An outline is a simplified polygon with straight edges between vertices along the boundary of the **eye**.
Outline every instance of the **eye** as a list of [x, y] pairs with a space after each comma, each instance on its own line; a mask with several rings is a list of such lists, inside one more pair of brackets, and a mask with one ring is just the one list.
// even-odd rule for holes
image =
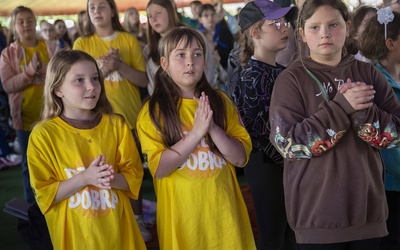
[[99, 81], [99, 77], [97, 76], [96, 76], [92, 78], [92, 81], [98, 82]]
[[318, 28], [318, 26], [311, 26], [310, 29], [315, 30], [319, 29]]
[[81, 83], [85, 82], [84, 81], [84, 78], [78, 78], [77, 77], [76, 82]]
[[181, 53], [177, 54], [177, 57], [180, 58], [184, 58], [185, 56], [185, 54], [184, 53]]
[[338, 26], [338, 24], [336, 23], [332, 23], [334, 24], [329, 24], [331, 25], [329, 26], [334, 28]]
[[194, 56], [197, 57], [202, 57], [202, 53], [195, 53]]

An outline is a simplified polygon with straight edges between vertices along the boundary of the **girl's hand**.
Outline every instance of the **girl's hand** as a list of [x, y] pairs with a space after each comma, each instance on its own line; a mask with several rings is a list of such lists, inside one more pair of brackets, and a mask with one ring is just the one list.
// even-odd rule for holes
[[194, 118], [194, 122], [193, 127], [191, 133], [193, 133], [199, 136], [200, 137], [204, 137], [207, 133], [210, 127], [213, 122], [213, 112], [210, 107], [208, 99], [208, 98], [203, 91], [201, 95], [199, 98], [194, 97], [194, 99], [198, 102], [198, 106], [195, 113]]
[[114, 178], [114, 170], [112, 166], [108, 164], [104, 164], [105, 160], [105, 158], [103, 155], [99, 155], [82, 174], [84, 175], [84, 179], [86, 180], [87, 185], [92, 185], [102, 189], [111, 189], [111, 183], [110, 183]]
[[106, 71], [110, 72], [114, 71], [118, 71], [122, 62], [122, 61], [119, 57], [114, 55], [109, 55], [108, 53], [108, 55], [101, 57], [100, 60], [102, 60], [103, 67]]
[[355, 110], [362, 110], [371, 107], [374, 103], [370, 101], [374, 98], [374, 95], [376, 91], [374, 90], [372, 85], [367, 85], [363, 82], [350, 82], [348, 78], [348, 80], [345, 85], [340, 86], [339, 91], [339, 92], [343, 94], [346, 99]]
[[343, 94], [349, 89], [350, 89], [357, 86], [362, 86], [367, 85], [363, 82], [352, 82], [350, 78], [348, 78], [346, 82], [338, 87], [339, 92]]
[[36, 75], [39, 75], [40, 71], [41, 67], [42, 69], [42, 64], [39, 53], [37, 52], [35, 52], [32, 58], [30, 64], [31, 62], [32, 66], [36, 73]]

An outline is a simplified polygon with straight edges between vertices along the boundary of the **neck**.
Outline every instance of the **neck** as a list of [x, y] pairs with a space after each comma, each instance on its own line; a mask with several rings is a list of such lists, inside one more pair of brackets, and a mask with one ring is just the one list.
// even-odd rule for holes
[[182, 89], [181, 87], [181, 98], [188, 99], [193, 99], [194, 95], [195, 97], [194, 93], [194, 90], [192, 89], [188, 90], [190, 89]]
[[66, 122], [70, 125], [76, 128], [81, 129], [90, 129], [94, 128], [100, 123], [101, 119], [101, 115], [94, 116], [93, 118], [89, 120], [81, 119], [76, 119], [68, 117], [62, 114], [61, 113], [60, 118]]
[[400, 64], [395, 62], [397, 61], [395, 59], [388, 56], [386, 59], [383, 59], [379, 61], [380, 63], [383, 67], [391, 76], [396, 82], [400, 82]]
[[277, 51], [269, 51], [265, 49], [259, 48], [260, 49], [255, 49], [254, 53], [254, 57], [258, 60], [267, 64], [274, 66], [276, 66], [276, 57]]
[[313, 61], [330, 66], [336, 66], [340, 63], [341, 59], [342, 59], [341, 54], [336, 55], [332, 56], [327, 56], [323, 57], [319, 56], [317, 58], [314, 54], [314, 57], [311, 53], [310, 56], [310, 57]]
[[21, 39], [20, 42], [29, 47], [36, 47], [38, 44], [38, 40], [36, 38], [33, 38], [29, 39]]
[[100, 37], [107, 37], [112, 35], [113, 33], [114, 35], [115, 30], [113, 29], [111, 25], [110, 26], [101, 28], [99, 27], [96, 28], [96, 34]]

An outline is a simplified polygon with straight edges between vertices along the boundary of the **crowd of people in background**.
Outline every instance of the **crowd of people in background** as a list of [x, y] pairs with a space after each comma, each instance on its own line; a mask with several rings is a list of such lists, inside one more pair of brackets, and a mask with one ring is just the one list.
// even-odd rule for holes
[[[124, 11], [122, 20], [115, 0], [87, 0], [87, 9], [77, 13], [77, 21], [72, 29], [68, 29], [64, 20], [40, 20], [30, 8], [21, 5], [11, 12], [10, 27], [0, 27], [0, 170], [20, 165], [25, 202], [39, 207], [46, 221], [51, 242], [55, 249], [146, 249], [146, 243], [154, 238], [144, 223], [141, 185], [144, 171], [150, 171], [157, 200], [156, 221], [159, 249], [190, 249], [385, 250], [400, 249], [400, 0], [384, 0], [381, 6], [361, 5], [351, 11], [341, 0], [247, 1], [235, 16], [224, 9], [222, 0], [212, 4], [195, 0], [190, 2], [191, 16], [179, 12], [173, 0], [149, 0], [146, 7], [147, 23], [141, 23], [139, 10], [133, 6]], [[257, 231], [255, 239], [237, 177], [242, 168], [253, 199]]]

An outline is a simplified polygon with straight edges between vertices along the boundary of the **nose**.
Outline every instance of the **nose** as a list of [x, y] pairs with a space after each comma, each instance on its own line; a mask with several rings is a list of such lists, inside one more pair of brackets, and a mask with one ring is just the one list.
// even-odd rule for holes
[[321, 28], [321, 38], [329, 38], [331, 37], [329, 29], [325, 27], [326, 28]]
[[191, 57], [188, 57], [187, 66], [193, 66], [193, 61]]
[[94, 89], [95, 82], [92, 80], [88, 81], [87, 82], [85, 88], [86, 86], [86, 90], [89, 90], [87, 91], [92, 90]]

